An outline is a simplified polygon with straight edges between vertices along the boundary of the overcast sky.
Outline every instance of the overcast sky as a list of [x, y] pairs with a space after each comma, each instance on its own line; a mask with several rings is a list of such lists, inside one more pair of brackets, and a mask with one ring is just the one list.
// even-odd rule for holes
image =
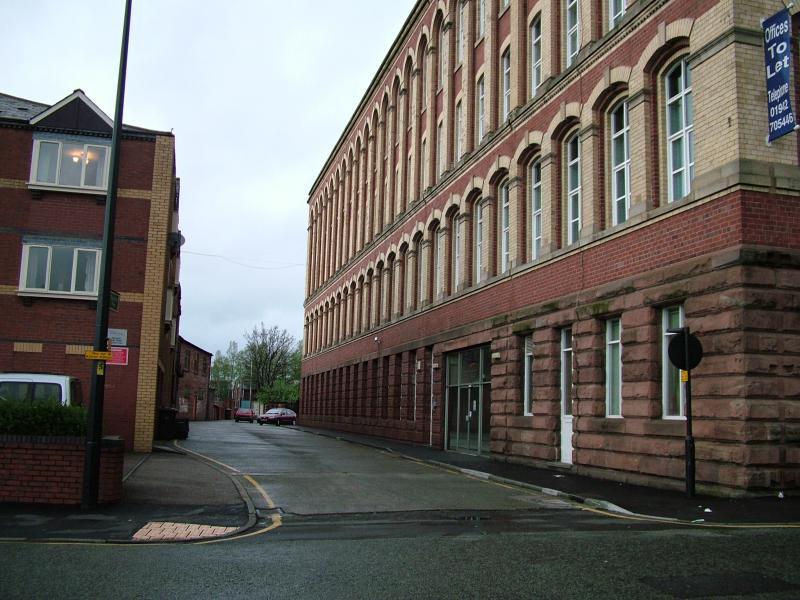
[[[289, 0], [232, 0], [225, 2], [178, 0], [133, 0], [124, 117], [124, 123], [175, 133], [177, 173], [181, 180], [180, 227], [187, 241], [182, 250], [182, 337], [211, 352], [226, 349], [229, 341], [240, 341], [255, 324], [278, 325], [298, 338], [302, 336], [308, 192], [413, 6], [416, 0]], [[79, 87], [109, 116], [113, 117], [125, 0], [81, 0], [74, 2], [31, 0], [0, 4], [0, 56], [4, 56], [0, 92], [53, 105]]]

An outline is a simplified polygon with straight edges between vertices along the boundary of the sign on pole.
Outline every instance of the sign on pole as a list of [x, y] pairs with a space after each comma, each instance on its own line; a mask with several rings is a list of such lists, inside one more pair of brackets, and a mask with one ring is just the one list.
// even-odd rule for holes
[[128, 363], [129, 348], [125, 347], [112, 347], [110, 352], [112, 356], [107, 362], [108, 365], [126, 366]]
[[784, 9], [762, 22], [764, 42], [768, 108], [768, 121], [769, 125], [767, 142], [770, 143], [795, 129], [796, 121], [791, 104], [791, 93], [790, 76], [792, 68], [791, 57], [791, 16], [788, 9]]

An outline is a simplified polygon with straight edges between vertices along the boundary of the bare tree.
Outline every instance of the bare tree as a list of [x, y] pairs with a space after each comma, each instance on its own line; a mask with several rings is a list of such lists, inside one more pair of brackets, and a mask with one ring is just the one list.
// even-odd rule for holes
[[266, 329], [262, 321], [260, 328], [256, 325], [251, 333], [245, 334], [246, 344], [244, 351], [246, 358], [252, 365], [252, 384], [257, 390], [269, 388], [290, 369], [291, 356], [296, 346], [297, 342], [295, 338], [285, 330], [280, 330], [276, 325]]

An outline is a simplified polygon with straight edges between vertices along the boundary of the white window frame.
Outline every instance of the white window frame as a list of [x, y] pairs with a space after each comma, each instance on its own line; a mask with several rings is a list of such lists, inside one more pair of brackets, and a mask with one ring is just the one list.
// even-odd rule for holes
[[[668, 201], [672, 202], [681, 199], [691, 192], [694, 175], [694, 157], [693, 106], [691, 78], [691, 72], [687, 57], [683, 57], [669, 68], [666, 72], [663, 80], [665, 103], [665, 129], [667, 136], [667, 153]], [[680, 104], [681, 114], [680, 129], [670, 134], [670, 107], [676, 103]], [[673, 96], [669, 98], [668, 80], [671, 74], [677, 69], [681, 69], [681, 89]], [[673, 152], [673, 144], [680, 140], [682, 146], [681, 167], [675, 168], [676, 157]], [[674, 188], [673, 179], [679, 172], [684, 193], [678, 197]]]
[[475, 222], [475, 283], [480, 282], [482, 277], [483, 263], [484, 226], [484, 214], [485, 202], [479, 199], [475, 204], [476, 217]]
[[626, 9], [626, 0], [609, 0], [608, 3], [609, 25], [609, 31], [618, 25], [625, 13]]
[[537, 15], [530, 25], [530, 50], [531, 72], [531, 98], [536, 96], [538, 89], [541, 84], [542, 63], [541, 40], [541, 16]]
[[478, 39], [482, 39], [485, 35], [486, 13], [486, 0], [478, 0], [477, 21], [477, 34]]
[[[574, 63], [580, 50], [581, 43], [580, 38], [580, 5], [579, 0], [565, 0], [566, 6], [566, 14], [565, 18], [566, 24], [566, 66], [569, 67]], [[574, 7], [574, 22], [571, 22], [571, 11]], [[573, 43], [573, 33], [574, 35], [574, 46]]]
[[457, 24], [457, 39], [456, 52], [457, 64], [461, 64], [463, 61], [464, 53], [465, 37], [464, 16], [466, 8], [466, 0], [461, 0], [458, 7]]
[[[577, 131], [568, 137], [565, 143], [566, 153], [566, 168], [567, 210], [567, 243], [570, 245], [578, 241], [580, 236], [581, 222], [581, 157], [579, 133]], [[573, 166], [576, 168], [577, 175], [574, 187], [570, 175], [570, 171]], [[577, 211], [573, 209], [573, 204], [577, 207]], [[573, 142], [575, 151], [573, 156]]]
[[510, 268], [510, 200], [509, 181], [506, 180], [500, 184], [500, 243], [501, 268], [501, 272], [506, 273]]
[[528, 176], [530, 205], [531, 223], [530, 227], [531, 235], [531, 260], [537, 260], [541, 255], [542, 231], [542, 221], [543, 217], [542, 202], [541, 159], [536, 159], [530, 163]]
[[445, 80], [446, 72], [445, 38], [445, 31], [443, 26], [440, 30], [439, 41], [438, 64], [438, 89], [443, 89]]
[[[96, 299], [98, 294], [101, 268], [101, 250], [96, 248], [77, 246], [65, 246], [57, 244], [37, 243], [23, 243], [21, 265], [18, 290], [21, 295], [38, 295], [50, 297], [80, 297], [90, 299]], [[55, 247], [62, 248], [70, 248], [73, 252], [71, 271], [71, 290], [50, 290], [51, 264], [53, 251]], [[89, 291], [80, 291], [76, 290], [77, 255], [80, 251], [95, 254], [95, 267], [93, 289]], [[27, 280], [29, 257], [31, 248], [43, 248], [47, 250], [45, 282], [43, 288], [29, 286]]]
[[561, 414], [572, 415], [571, 393], [571, 389], [574, 383], [572, 369], [573, 353], [572, 326], [561, 328], [560, 335], [560, 390]]
[[[670, 328], [669, 319], [670, 311], [678, 309], [679, 327], [683, 327], [685, 322], [684, 308], [683, 305], [675, 305], [664, 307], [661, 312], [661, 347], [662, 386], [662, 418], [666, 420], [685, 420], [685, 390], [684, 386], [680, 381], [680, 373], [678, 369], [670, 363], [668, 352], [668, 345], [673, 335], [666, 333]], [[667, 400], [669, 395], [669, 374], [673, 372], [678, 379], [679, 391], [678, 397], [679, 405], [679, 409], [678, 414], [668, 414]]]
[[[626, 98], [617, 104], [609, 114], [609, 130], [611, 134], [610, 144], [611, 148], [611, 194], [612, 204], [611, 208], [612, 216], [612, 224], [615, 226], [627, 221], [630, 210], [630, 167], [631, 163], [630, 154], [630, 131], [628, 102]], [[622, 110], [623, 124], [621, 129], [615, 131], [615, 123], [614, 114]], [[623, 175], [625, 191], [621, 194], [618, 188], [618, 173]], [[616, 150], [617, 146], [616, 141], [622, 138], [623, 156], [617, 156]], [[620, 210], [624, 211], [624, 218], [620, 219]]]
[[[606, 320], [606, 350], [605, 354], [606, 380], [606, 390], [605, 399], [606, 417], [617, 418], [622, 418], [622, 412], [622, 327], [620, 317], [610, 319]], [[618, 383], [617, 395], [616, 399], [612, 397], [613, 390], [611, 385], [612, 379], [612, 375], [616, 375], [616, 379]], [[617, 336], [614, 338], [614, 324], [616, 324]], [[616, 348], [616, 359], [612, 356]]]
[[[52, 139], [34, 139], [34, 144], [28, 185], [32, 188], [39, 189], [76, 190], [89, 193], [106, 193], [108, 181], [111, 149], [110, 145], [94, 141], [83, 143], [81, 156], [87, 156], [89, 147], [101, 147], [105, 149], [105, 156], [103, 170], [103, 183], [99, 186], [91, 186], [84, 183], [86, 175], [86, 161], [81, 161], [81, 184], [76, 186], [59, 183], [61, 172], [61, 166], [64, 144], [81, 145], [78, 141]], [[58, 144], [55, 181], [51, 182], [37, 181], [40, 149], [42, 144]]]
[[416, 280], [416, 308], [421, 307], [424, 300], [422, 282], [425, 275], [423, 272], [423, 262], [422, 258], [423, 246], [423, 239], [420, 237], [415, 244], [416, 256], [415, 274]]
[[462, 102], [459, 100], [456, 105], [455, 110], [455, 133], [454, 138], [455, 146], [456, 162], [462, 158], [464, 143], [463, 145], [463, 117]]
[[[406, 167], [406, 190], [407, 206], [413, 202], [414, 198], [412, 197], [413, 191], [412, 171], [413, 163], [413, 155], [409, 154], [407, 158]], [[357, 212], [360, 205], [360, 202], [357, 202]], [[359, 194], [360, 190], [357, 190], [356, 194]]]
[[426, 138], [421, 141], [422, 152], [421, 153], [421, 161], [422, 175], [423, 189], [427, 189], [429, 185], [428, 151], [427, 138]]
[[501, 57], [502, 89], [502, 109], [503, 121], [507, 120], [510, 114], [511, 106], [511, 82], [510, 78], [511, 74], [510, 55], [511, 51], [510, 48], [506, 48]]
[[533, 371], [534, 360], [533, 353], [533, 334], [523, 337], [523, 414], [526, 416], [533, 416], [533, 411], [534, 382]]
[[478, 80], [476, 85], [477, 103], [477, 108], [476, 112], [477, 122], [476, 130], [477, 134], [477, 139], [478, 145], [483, 140], [485, 133], [485, 82], [484, 77], [482, 74]]
[[444, 277], [445, 273], [446, 239], [446, 233], [443, 228], [439, 227], [436, 232], [436, 256], [435, 279], [435, 294], [437, 298], [444, 295], [445, 283]]
[[452, 290], [454, 294], [458, 290], [461, 283], [461, 254], [460, 250], [461, 242], [461, 225], [458, 219], [458, 215], [454, 215], [452, 222], [452, 229], [453, 233], [452, 238], [453, 271], [452, 278]]
[[439, 122], [437, 126], [437, 160], [438, 158], [437, 170], [439, 177], [445, 172], [446, 166], [444, 132], [443, 122]]

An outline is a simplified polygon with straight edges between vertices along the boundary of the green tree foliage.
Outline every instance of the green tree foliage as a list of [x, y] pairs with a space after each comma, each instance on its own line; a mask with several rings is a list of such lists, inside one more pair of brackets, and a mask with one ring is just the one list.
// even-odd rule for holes
[[215, 354], [212, 364], [211, 373], [211, 384], [216, 390], [217, 397], [220, 399], [226, 399], [231, 397], [234, 384], [237, 381], [242, 381], [246, 368], [247, 364], [244, 352], [239, 350], [237, 343], [233, 341], [229, 343], [227, 351], [224, 355], [218, 350]]
[[258, 326], [254, 326], [252, 331], [245, 334], [245, 347], [240, 351], [236, 342], [230, 342], [226, 355], [217, 351], [214, 357], [211, 373], [212, 385], [217, 389], [217, 398], [229, 398], [236, 382], [246, 387], [252, 385], [255, 400], [259, 401], [265, 407], [278, 403], [295, 406], [299, 401], [299, 393], [301, 350], [301, 342], [286, 331], [274, 326], [267, 328], [263, 322]]

